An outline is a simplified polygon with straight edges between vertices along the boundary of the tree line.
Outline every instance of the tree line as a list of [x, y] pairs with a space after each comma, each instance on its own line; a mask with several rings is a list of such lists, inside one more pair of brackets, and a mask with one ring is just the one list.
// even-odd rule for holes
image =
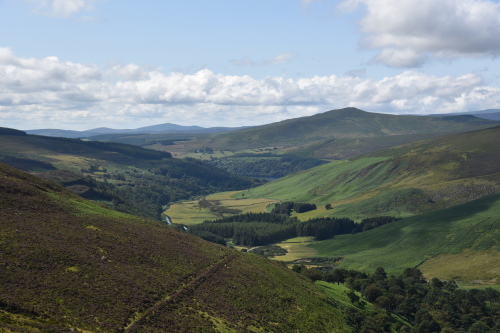
[[309, 203], [287, 202], [281, 202], [276, 204], [275, 205], [272, 210], [271, 213], [278, 214], [283, 214], [290, 215], [293, 210], [297, 213], [303, 213], [317, 209], [317, 205]]
[[292, 238], [302, 236], [311, 236], [318, 240], [322, 240], [329, 239], [337, 235], [348, 234], [366, 231], [385, 224], [398, 220], [397, 218], [387, 216], [366, 219], [358, 223], [348, 218], [342, 218], [328, 217], [312, 219], [306, 222], [300, 222], [297, 218], [288, 216], [287, 214], [272, 213], [249, 213], [230, 216], [215, 220], [207, 220], [200, 224], [194, 225], [189, 227], [189, 232], [207, 240], [223, 238], [224, 239], [232, 239], [234, 244], [239, 245], [252, 247], [266, 245], [283, 241]]

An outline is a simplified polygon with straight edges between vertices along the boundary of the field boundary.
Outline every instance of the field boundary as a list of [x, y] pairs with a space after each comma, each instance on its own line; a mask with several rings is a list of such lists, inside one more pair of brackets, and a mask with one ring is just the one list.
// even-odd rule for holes
[[168, 295], [140, 314], [136, 315], [136, 319], [134, 320], [124, 328], [124, 333], [137, 332], [141, 332], [141, 326], [140, 322], [149, 316], [153, 314], [162, 307], [167, 306], [168, 303], [175, 302], [179, 299], [187, 296], [199, 286], [221, 269], [229, 264], [232, 260], [236, 258], [236, 254], [232, 254], [220, 260], [220, 261], [203, 272], [194, 277], [192, 281], [185, 285], [180, 286], [174, 293]]

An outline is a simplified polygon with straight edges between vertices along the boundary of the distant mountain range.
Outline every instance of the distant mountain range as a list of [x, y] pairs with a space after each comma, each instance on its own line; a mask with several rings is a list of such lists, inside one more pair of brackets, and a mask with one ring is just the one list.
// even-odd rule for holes
[[[290, 153], [305, 157], [310, 157], [326, 159], [342, 159], [386, 148], [420, 139], [452, 133], [456, 133], [485, 128], [497, 125], [499, 121], [478, 118], [472, 115], [462, 115], [450, 116], [446, 115], [434, 116], [394, 115], [368, 112], [354, 108], [333, 110], [311, 116], [285, 120], [279, 122], [222, 133], [199, 136], [188, 142], [182, 142], [182, 147], [187, 151], [198, 149], [202, 147], [210, 147], [215, 150], [240, 151], [270, 148], [276, 153]], [[162, 147], [156, 145], [154, 149], [176, 152], [176, 147], [171, 145]]]
[[198, 134], [205, 133], [203, 134], [223, 132], [233, 130], [239, 128], [221, 127], [216, 127], [206, 128], [198, 126], [185, 126], [168, 123], [143, 127], [135, 129], [115, 129], [103, 127], [82, 131], [67, 130], [59, 129], [37, 129], [24, 131], [29, 134], [58, 137], [75, 138], [85, 138], [102, 135], [117, 134], [145, 134], [168, 133], [187, 133]]
[[[485, 109], [487, 110], [476, 111], [472, 111], [460, 113], [456, 113], [446, 114], [450, 116], [465, 115], [471, 115], [475, 116], [479, 118], [491, 120], [500, 120], [500, 109]], [[444, 116], [441, 114], [433, 114], [430, 116]]]
[[[137, 134], [156, 134], [161, 133], [184, 134], [188, 133], [193, 134], [207, 134], [224, 132], [247, 128], [251, 126], [233, 127], [213, 127], [207, 128], [199, 126], [185, 126], [169, 123], [162, 124], [130, 129], [116, 129], [104, 127], [81, 131], [58, 129], [42, 129], [26, 130], [25, 132], [30, 134], [59, 137], [74, 138], [87, 138], [95, 136], [109, 135], [114, 134], [119, 134], [123, 135], [128, 134], [132, 135]], [[463, 112], [461, 113], [441, 114], [421, 115], [418, 116], [446, 117], [451, 116], [471, 115], [481, 119], [492, 120], [500, 120], [500, 109], [487, 109], [487, 110]], [[276, 126], [275, 124], [287, 125], [290, 124], [296, 126], [299, 119], [306, 120], [310, 117], [300, 117], [302, 118], [290, 119], [276, 123], [259, 126], [255, 128], [262, 128], [266, 126]], [[313, 118], [325, 118], [318, 115], [310, 116]], [[355, 110], [355, 108], [347, 108], [341, 110]], [[324, 124], [329, 126], [329, 120]]]

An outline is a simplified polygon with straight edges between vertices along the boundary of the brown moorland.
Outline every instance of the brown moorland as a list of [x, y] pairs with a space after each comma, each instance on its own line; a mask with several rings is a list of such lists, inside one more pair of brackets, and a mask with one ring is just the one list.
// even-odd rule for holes
[[193, 236], [173, 230], [161, 223], [117, 212], [85, 200], [59, 186], [0, 163], [0, 331], [13, 332], [67, 332], [71, 330], [82, 332], [263, 332], [315, 332], [348, 331], [343, 317], [317, 286], [278, 263], [203, 241]]

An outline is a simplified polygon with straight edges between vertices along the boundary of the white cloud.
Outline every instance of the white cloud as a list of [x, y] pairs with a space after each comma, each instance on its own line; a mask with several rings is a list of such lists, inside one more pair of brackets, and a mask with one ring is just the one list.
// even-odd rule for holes
[[105, 126], [119, 128], [132, 128], [165, 122], [206, 126], [238, 126], [262, 124], [348, 106], [353, 106], [369, 111], [392, 113], [435, 113], [496, 108], [500, 105], [500, 88], [488, 86], [478, 74], [439, 77], [415, 71], [406, 71], [398, 75], [376, 80], [353, 75], [339, 76], [318, 76], [294, 79], [277, 76], [258, 79], [249, 76], [223, 75], [204, 69], [193, 74], [169, 73], [132, 64], [102, 68], [93, 65], [62, 61], [53, 56], [41, 59], [17, 57], [10, 48], [0, 48], [0, 125], [23, 129], [52, 127], [82, 129]]
[[379, 63], [383, 63], [391, 66], [392, 67], [403, 68], [416, 67], [420, 67], [426, 63], [429, 57], [426, 53], [419, 52], [409, 48], [402, 49], [396, 48], [383, 48], [372, 60], [372, 62]]
[[94, 9], [94, 4], [96, 0], [25, 0], [35, 4], [34, 13], [44, 15], [66, 18], [71, 16], [77, 13], [85, 11], [90, 11]]
[[292, 58], [292, 55], [290, 54], [281, 54], [277, 56], [267, 60], [263, 62], [266, 64], [278, 64], [285, 63], [289, 62]]
[[500, 3], [489, 0], [346, 0], [340, 4], [340, 8], [347, 11], [352, 11], [360, 7], [365, 9], [364, 15], [360, 22], [360, 30], [365, 34], [361, 42], [362, 47], [381, 51], [373, 60], [394, 67], [418, 67], [431, 57], [438, 59], [453, 59], [463, 57], [495, 57], [500, 55]]

